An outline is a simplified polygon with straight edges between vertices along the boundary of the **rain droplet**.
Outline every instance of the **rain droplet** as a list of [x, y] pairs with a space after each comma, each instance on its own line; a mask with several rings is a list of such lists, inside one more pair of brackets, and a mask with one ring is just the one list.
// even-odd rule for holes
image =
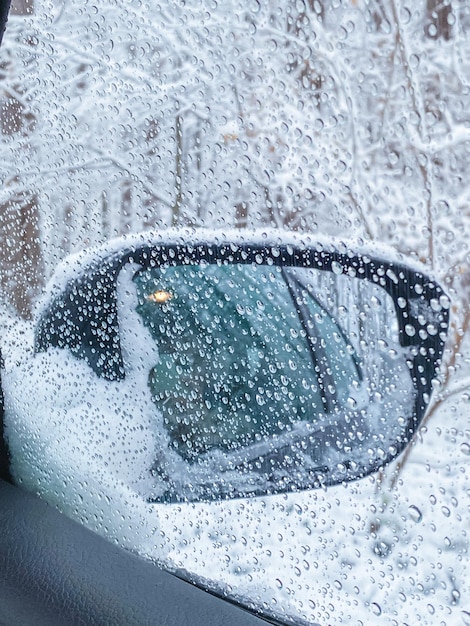
[[462, 443], [460, 447], [461, 452], [466, 455], [470, 455], [470, 444], [468, 443]]
[[417, 506], [414, 505], [410, 505], [408, 509], [409, 517], [410, 515], [411, 519], [417, 523], [421, 522], [423, 516], [420, 510]]
[[[399, 12], [401, 21], [403, 24], [407, 24], [410, 22], [412, 15], [411, 11], [408, 8], [404, 7], [400, 7]], [[416, 55], [411, 55], [414, 56]]]
[[256, 401], [259, 406], [263, 406], [265, 403], [265, 399], [262, 395], [258, 394], [256, 396]]
[[450, 301], [448, 297], [446, 296], [440, 296], [439, 301], [440, 305], [445, 309], [451, 308], [450, 307]]
[[451, 513], [450, 509], [448, 507], [444, 506], [441, 509], [442, 512], [445, 517], [450, 517]]
[[375, 602], [371, 604], [371, 609], [374, 614], [374, 615], [378, 616], [382, 613], [380, 605], [379, 605]]

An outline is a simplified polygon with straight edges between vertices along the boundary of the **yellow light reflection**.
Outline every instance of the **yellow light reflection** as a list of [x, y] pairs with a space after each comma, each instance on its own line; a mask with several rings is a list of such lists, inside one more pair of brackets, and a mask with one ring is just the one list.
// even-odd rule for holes
[[163, 290], [156, 290], [156, 291], [146, 296], [146, 300], [159, 304], [163, 304], [169, 301], [174, 296], [169, 291]]

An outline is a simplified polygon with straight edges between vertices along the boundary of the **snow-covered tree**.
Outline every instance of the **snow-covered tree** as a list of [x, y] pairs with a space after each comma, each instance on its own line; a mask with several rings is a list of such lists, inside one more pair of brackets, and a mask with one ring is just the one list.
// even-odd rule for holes
[[[65, 2], [37, 0], [34, 17], [12, 17], [2, 53], [5, 140], [2, 144], [2, 203], [19, 194], [34, 196], [40, 211], [42, 248], [48, 272], [64, 253], [126, 231], [187, 223], [199, 226], [239, 226], [263, 224], [345, 234], [389, 241], [446, 272], [456, 260], [447, 225], [464, 217], [469, 201], [464, 171], [468, 145], [468, 115], [465, 100], [468, 59], [468, 10], [415, 5], [397, 0], [323, 3], [300, 0], [288, 5], [277, 0], [264, 4], [246, 2], [207, 4], [195, 0], [150, 6], [107, 1], [88, 8], [78, 1]], [[430, 19], [442, 23], [444, 13], [449, 26], [445, 31], [427, 28]]]

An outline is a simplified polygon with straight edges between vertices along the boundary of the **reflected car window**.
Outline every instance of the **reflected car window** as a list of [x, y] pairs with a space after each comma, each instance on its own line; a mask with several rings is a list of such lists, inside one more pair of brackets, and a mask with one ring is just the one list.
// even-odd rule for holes
[[165, 425], [174, 445], [185, 459], [189, 460], [201, 453], [216, 447], [228, 450], [280, 433], [299, 420], [315, 421], [315, 415], [333, 411], [349, 397], [349, 390], [361, 377], [352, 352], [338, 326], [312, 295], [286, 269], [241, 265], [231, 266], [223, 265], [207, 267], [184, 266], [145, 270], [135, 278], [139, 295], [139, 311], [158, 345], [161, 358], [150, 373], [149, 382], [158, 407], [163, 407]]

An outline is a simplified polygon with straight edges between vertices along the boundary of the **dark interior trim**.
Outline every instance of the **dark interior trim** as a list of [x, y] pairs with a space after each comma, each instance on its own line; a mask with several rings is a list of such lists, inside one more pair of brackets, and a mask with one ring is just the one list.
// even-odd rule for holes
[[[1, 382], [1, 374], [0, 376], [0, 479], [4, 480], [8, 482], [12, 482], [12, 478], [10, 472], [10, 454], [4, 436], [4, 397]], [[0, 353], [0, 372], [3, 367], [3, 360]]]
[[19, 487], [0, 481], [0, 624], [20, 626], [49, 626], [107, 624], [118, 626], [260, 626], [266, 621], [161, 569], [155, 564], [118, 547], [66, 517], [40, 499]]

